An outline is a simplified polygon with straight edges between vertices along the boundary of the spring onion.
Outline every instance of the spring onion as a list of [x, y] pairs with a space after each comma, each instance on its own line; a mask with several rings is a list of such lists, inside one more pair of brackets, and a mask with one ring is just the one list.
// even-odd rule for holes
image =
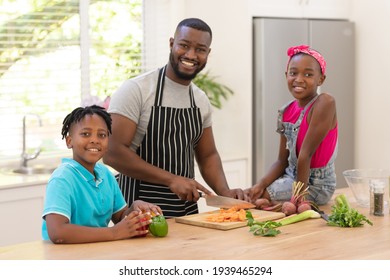
[[290, 216], [279, 221], [278, 222], [274, 221], [269, 221], [261, 222], [255, 221], [250, 211], [246, 212], [248, 222], [246, 223], [250, 228], [250, 232], [257, 236], [276, 236], [282, 232], [276, 228], [283, 226], [301, 221], [311, 218], [319, 218], [321, 217], [319, 213], [313, 210], [308, 210], [299, 214]]

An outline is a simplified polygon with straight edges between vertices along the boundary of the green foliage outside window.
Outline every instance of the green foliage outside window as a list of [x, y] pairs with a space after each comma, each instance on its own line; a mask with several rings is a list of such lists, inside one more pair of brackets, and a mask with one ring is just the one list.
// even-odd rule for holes
[[231, 89], [227, 86], [216, 81], [216, 77], [210, 75], [209, 71], [208, 71], [204, 73], [199, 73], [193, 81], [196, 85], [204, 91], [208, 97], [212, 106], [217, 107], [215, 108], [221, 109], [222, 107], [222, 99], [223, 99], [227, 100], [229, 96], [233, 94], [234, 93], [232, 89]]
[[[43, 143], [42, 150], [56, 150], [63, 142], [59, 137], [58, 129], [64, 116], [77, 106], [83, 105], [87, 96], [102, 101], [116, 90], [124, 80], [138, 75], [144, 71], [142, 63], [142, 0], [89, 0], [88, 15], [88, 34], [81, 37], [80, 29], [80, 0], [0, 0], [0, 117], [3, 121], [8, 137], [0, 141], [0, 156], [19, 156], [21, 149], [21, 127], [23, 115], [29, 113], [40, 115], [43, 121], [42, 131], [31, 131], [34, 144], [28, 143], [28, 146], [33, 148]], [[194, 82], [205, 91], [214, 107], [222, 108], [222, 100], [233, 94], [232, 90], [216, 81], [217, 80], [207, 72], [198, 74]], [[86, 53], [81, 50], [81, 38], [85, 40], [88, 36], [89, 47]], [[82, 78], [83, 69], [80, 65], [84, 65], [87, 60], [88, 79]], [[35, 128], [36, 124], [28, 126]]]

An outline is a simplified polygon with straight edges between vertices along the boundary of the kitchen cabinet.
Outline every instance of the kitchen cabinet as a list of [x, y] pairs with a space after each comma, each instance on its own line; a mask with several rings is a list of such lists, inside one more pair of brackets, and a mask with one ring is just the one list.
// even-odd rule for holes
[[248, 0], [248, 5], [249, 11], [252, 16], [280, 17], [303, 18], [312, 18], [335, 19], [349, 19], [350, 4], [350, 0], [275, 0], [271, 1], [265, 0]]
[[[244, 189], [251, 186], [247, 182], [246, 178], [247, 178], [248, 163], [246, 159], [237, 159], [233, 160], [226, 160], [222, 162], [226, 178], [230, 188], [242, 188]], [[200, 213], [213, 210], [217, 209], [214, 207], [207, 206], [204, 199], [198, 199], [198, 206]], [[212, 191], [212, 189], [206, 184], [201, 175], [197, 167], [195, 170], [195, 179], [201, 184], [205, 187]]]
[[0, 246], [8, 245], [25, 242], [40, 240], [41, 238], [41, 229], [42, 219], [41, 217], [43, 209], [45, 193], [45, 185], [39, 184], [35, 185], [32, 185], [0, 189], [0, 218], [2, 225], [2, 230], [0, 236]]

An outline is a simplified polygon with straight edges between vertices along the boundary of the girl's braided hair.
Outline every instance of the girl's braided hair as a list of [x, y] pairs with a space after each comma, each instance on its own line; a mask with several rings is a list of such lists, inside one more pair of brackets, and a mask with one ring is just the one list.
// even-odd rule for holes
[[63, 121], [62, 134], [62, 139], [63, 139], [68, 135], [70, 128], [70, 126], [74, 123], [78, 122], [82, 119], [87, 115], [91, 115], [96, 114], [103, 118], [106, 123], [109, 133], [110, 134], [112, 134], [111, 129], [112, 120], [110, 115], [104, 108], [97, 105], [93, 105], [91, 106], [83, 107], [79, 107], [75, 109], [69, 114], [67, 115]]

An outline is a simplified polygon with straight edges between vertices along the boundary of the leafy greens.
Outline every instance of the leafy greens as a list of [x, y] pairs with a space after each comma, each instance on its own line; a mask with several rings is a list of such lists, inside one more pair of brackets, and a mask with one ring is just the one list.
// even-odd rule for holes
[[356, 227], [363, 226], [365, 222], [370, 225], [374, 225], [367, 217], [360, 213], [355, 209], [351, 207], [345, 195], [341, 194], [335, 197], [335, 203], [332, 207], [332, 212], [329, 218], [328, 225], [332, 226], [345, 227]]

